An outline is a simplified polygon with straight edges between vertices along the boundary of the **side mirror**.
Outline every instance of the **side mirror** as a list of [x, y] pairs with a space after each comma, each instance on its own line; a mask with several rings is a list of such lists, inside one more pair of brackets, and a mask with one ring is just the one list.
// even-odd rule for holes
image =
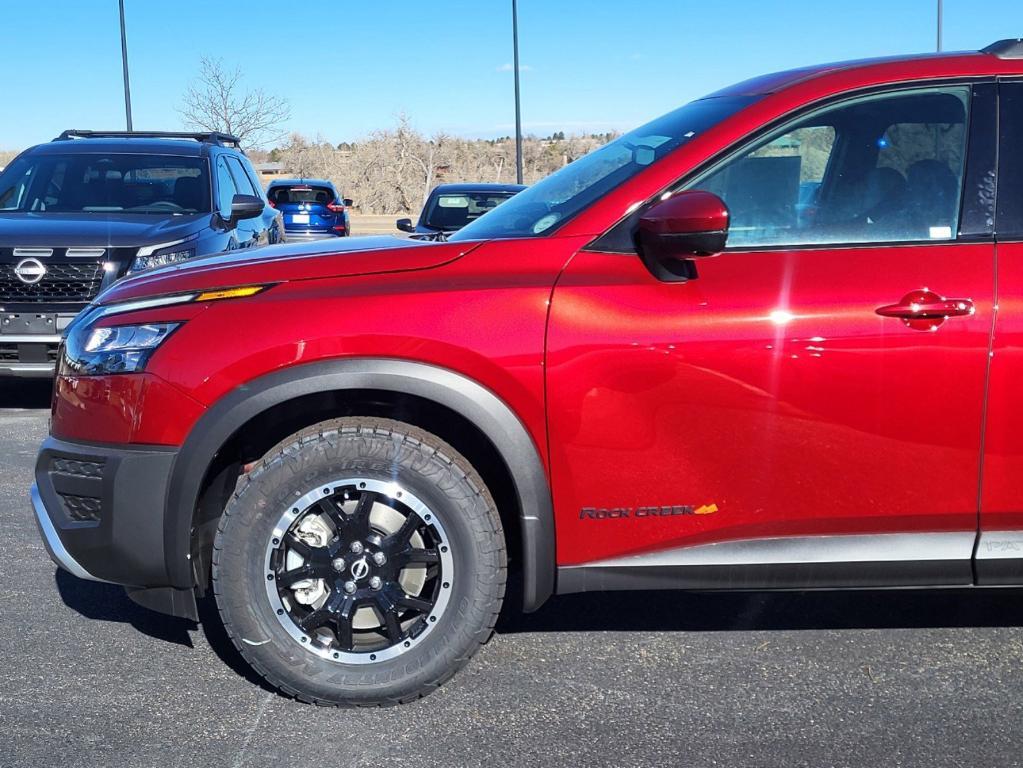
[[404, 232], [413, 233], [415, 232], [415, 228], [410, 218], [402, 218], [395, 221], [397, 229]]
[[239, 221], [258, 217], [263, 213], [265, 205], [263, 200], [259, 197], [253, 195], [235, 194], [232, 199], [231, 210], [231, 214], [226, 223], [229, 228], [233, 228]]
[[351, 207], [354, 205], [354, 201], [350, 198], [343, 198], [342, 202], [345, 207]]
[[638, 244], [645, 258], [660, 260], [686, 260], [717, 255], [725, 248], [729, 223], [729, 212], [725, 203], [715, 194], [700, 190], [688, 190], [676, 194], [651, 206], [639, 219], [638, 232]]

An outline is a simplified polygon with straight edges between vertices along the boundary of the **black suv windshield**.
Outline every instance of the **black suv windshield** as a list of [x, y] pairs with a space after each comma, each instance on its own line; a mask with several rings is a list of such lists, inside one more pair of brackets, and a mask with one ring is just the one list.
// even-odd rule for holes
[[684, 143], [753, 102], [757, 96], [707, 98], [692, 102], [649, 123], [582, 157], [520, 193], [495, 210], [473, 222], [448, 239], [453, 240], [472, 240], [537, 236], [545, 235], [607, 193]]
[[0, 213], [28, 212], [43, 213], [114, 213], [171, 215], [211, 212], [210, 187], [206, 160], [198, 157], [114, 153], [50, 154], [19, 156], [0, 176]]
[[458, 230], [512, 197], [516, 193], [510, 192], [466, 192], [462, 193], [438, 193], [429, 203], [423, 222], [425, 226], [443, 231]]

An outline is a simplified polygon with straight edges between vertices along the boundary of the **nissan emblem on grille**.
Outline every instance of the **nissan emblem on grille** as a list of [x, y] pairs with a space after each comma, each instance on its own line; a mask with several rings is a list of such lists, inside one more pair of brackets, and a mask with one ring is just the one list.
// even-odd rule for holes
[[47, 270], [44, 264], [35, 258], [27, 258], [19, 262], [14, 268], [14, 275], [25, 284], [35, 284], [41, 281], [46, 274]]

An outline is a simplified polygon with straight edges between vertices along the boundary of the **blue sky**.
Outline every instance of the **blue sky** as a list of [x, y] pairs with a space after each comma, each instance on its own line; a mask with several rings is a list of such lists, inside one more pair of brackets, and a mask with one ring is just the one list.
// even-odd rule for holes
[[[513, 130], [510, 0], [386, 0], [370, 3], [327, 1], [296, 3], [126, 0], [135, 128], [172, 130], [182, 128], [176, 107], [203, 54], [223, 58], [228, 65], [242, 67], [248, 84], [288, 97], [293, 113], [288, 129], [339, 142], [391, 125], [397, 112], [406, 111], [421, 131], [488, 137], [508, 134]], [[706, 92], [755, 74], [817, 62], [934, 50], [935, 0], [788, 0], [781, 2], [746, 0], [519, 0], [523, 122], [526, 131], [539, 134], [627, 129]], [[3, 1], [0, 149], [16, 149], [51, 138], [65, 127], [122, 128], [124, 119], [116, 0]], [[1023, 36], [1022, 0], [945, 0], [945, 49], [975, 49], [1000, 38]]]

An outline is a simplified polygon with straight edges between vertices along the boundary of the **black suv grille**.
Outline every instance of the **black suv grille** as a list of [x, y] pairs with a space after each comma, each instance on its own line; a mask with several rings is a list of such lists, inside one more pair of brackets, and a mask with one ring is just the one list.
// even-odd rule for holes
[[46, 272], [40, 281], [33, 284], [25, 283], [14, 274], [14, 264], [0, 264], [0, 301], [16, 302], [88, 302], [98, 293], [104, 273], [100, 262], [61, 263], [45, 262]]

